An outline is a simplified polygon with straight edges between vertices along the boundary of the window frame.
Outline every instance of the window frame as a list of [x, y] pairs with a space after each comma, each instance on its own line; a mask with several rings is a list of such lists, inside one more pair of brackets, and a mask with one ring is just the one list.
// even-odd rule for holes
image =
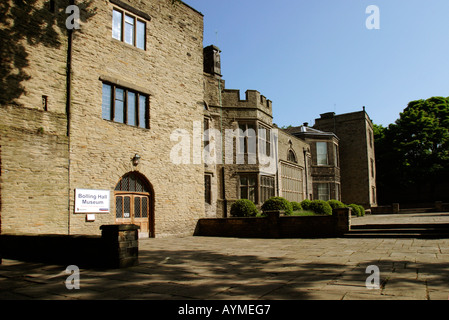
[[275, 176], [264, 175], [260, 175], [260, 199], [261, 203], [263, 203], [270, 198], [275, 196], [275, 191], [276, 185]]
[[340, 164], [339, 157], [339, 147], [338, 145], [334, 143], [333, 145], [334, 147], [333, 146], [334, 158], [334, 166], [338, 168], [339, 168]]
[[[330, 184], [328, 183], [317, 183], [317, 198], [318, 200], [322, 200], [326, 201], [330, 200]], [[326, 194], [320, 193], [320, 187], [324, 187], [325, 186], [327, 190]], [[327, 195], [327, 199], [321, 198], [322, 195]]]
[[[258, 127], [257, 135], [258, 147], [258, 152], [264, 155], [265, 156], [270, 157], [271, 155], [271, 144], [272, 146], [271, 137], [271, 129], [263, 125], [259, 124]], [[265, 133], [265, 137], [262, 136], [261, 133], [263, 130]]]
[[[258, 141], [257, 127], [256, 123], [252, 122], [238, 122], [238, 135], [239, 143], [237, 149], [237, 154], [242, 155], [249, 155], [247, 154], [256, 155], [257, 153], [257, 139]], [[252, 132], [249, 130], [253, 130], [254, 133], [254, 137], [250, 136]], [[255, 142], [256, 145], [252, 145], [250, 146], [249, 142]], [[245, 130], [242, 129], [242, 126], [244, 126]], [[242, 145], [243, 147], [243, 153], [242, 150]]]
[[289, 149], [287, 153], [287, 161], [297, 164], [298, 162], [296, 155], [293, 149]]
[[[328, 146], [328, 142], [324, 141], [317, 141], [316, 144], [316, 164], [319, 166], [328, 166], [329, 164], [329, 157]], [[325, 148], [323, 149], [327, 152], [325, 154], [319, 153], [320, 148], [317, 146], [325, 144]], [[321, 163], [320, 158], [320, 156], [324, 156], [323, 157], [321, 160], [325, 159], [325, 162], [326, 163]], [[325, 155], [325, 158], [324, 157]]]
[[[140, 18], [135, 14], [131, 13], [123, 9], [117, 7], [113, 7], [112, 12], [112, 37], [113, 39], [134, 47], [141, 50], [146, 51], [147, 49], [147, 22], [144, 18]], [[132, 43], [126, 42], [126, 32], [125, 28], [127, 24], [126, 17], [133, 19], [133, 25]], [[120, 39], [114, 37], [114, 32], [115, 28], [114, 21], [114, 12], [117, 12], [121, 14], [120, 23]], [[143, 48], [138, 45], [138, 22], [143, 23], [144, 28], [143, 29]]]
[[293, 201], [300, 202], [305, 199], [304, 192], [304, 170], [302, 167], [285, 162], [281, 162], [280, 170], [281, 184], [281, 188], [283, 197], [289, 201]]
[[[105, 81], [102, 81], [102, 116], [101, 114], [103, 120], [124, 124], [133, 127], [143, 129], [150, 129], [150, 110], [149, 105], [150, 95], [140, 92], [136, 90], [117, 85], [113, 83]], [[123, 121], [116, 121], [116, 90], [118, 89], [123, 90]], [[135, 97], [134, 100], [134, 118], [135, 124], [129, 124], [129, 110], [128, 101], [129, 103], [128, 94], [133, 93]], [[103, 110], [105, 104], [104, 97], [104, 87], [105, 85], [110, 87], [109, 108], [109, 115], [106, 119]], [[145, 112], [145, 118], [141, 124], [141, 113], [142, 108]], [[141, 97], [145, 97], [145, 105], [141, 107]]]
[[[258, 192], [258, 174], [254, 173], [241, 173], [243, 174], [239, 174], [239, 199], [247, 199], [254, 202], [256, 205], [258, 202], [259, 195]], [[242, 197], [242, 190], [243, 188], [247, 188], [247, 197], [245, 198]], [[254, 200], [250, 198], [250, 190], [253, 189], [254, 191]], [[242, 178], [246, 178], [247, 181], [246, 184], [242, 184]], [[254, 179], [254, 185], [249, 183], [250, 179]]]
[[209, 205], [213, 204], [212, 203], [212, 174], [207, 174], [207, 172], [204, 176], [205, 192], [205, 203]]

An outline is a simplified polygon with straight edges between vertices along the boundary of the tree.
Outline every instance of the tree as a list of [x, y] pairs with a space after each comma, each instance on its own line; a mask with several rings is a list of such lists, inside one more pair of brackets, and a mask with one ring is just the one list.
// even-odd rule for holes
[[[379, 126], [375, 126], [374, 131], [376, 150], [378, 181], [379, 189], [385, 188], [390, 192], [403, 188], [410, 193], [413, 188], [423, 201], [425, 196], [427, 201], [434, 201], [433, 196], [436, 186], [444, 182], [449, 176], [449, 98], [439, 97], [433, 97], [426, 100], [411, 101], [401, 114], [398, 120], [386, 128]], [[427, 193], [422, 195], [423, 188], [428, 188]]]

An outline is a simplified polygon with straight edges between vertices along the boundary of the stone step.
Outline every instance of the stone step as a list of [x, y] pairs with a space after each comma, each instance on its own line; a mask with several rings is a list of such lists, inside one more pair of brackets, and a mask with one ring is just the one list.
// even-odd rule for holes
[[350, 231], [345, 234], [344, 237], [349, 238], [421, 238], [432, 239], [449, 238], [449, 224], [372, 224], [370, 225], [358, 225], [352, 226]]

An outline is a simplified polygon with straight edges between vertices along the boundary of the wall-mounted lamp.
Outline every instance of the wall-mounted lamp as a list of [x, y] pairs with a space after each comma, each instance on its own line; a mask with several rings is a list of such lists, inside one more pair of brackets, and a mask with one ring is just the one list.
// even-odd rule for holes
[[136, 166], [139, 164], [141, 157], [137, 154], [136, 153], [132, 159], [133, 165]]

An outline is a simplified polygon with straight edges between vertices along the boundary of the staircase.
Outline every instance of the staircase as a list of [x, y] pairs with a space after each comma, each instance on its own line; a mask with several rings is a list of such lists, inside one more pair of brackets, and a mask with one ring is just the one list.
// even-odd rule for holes
[[378, 224], [356, 225], [351, 226], [351, 230], [343, 236], [346, 238], [409, 238], [432, 239], [442, 239], [449, 238], [449, 224], [440, 223], [436, 224]]

